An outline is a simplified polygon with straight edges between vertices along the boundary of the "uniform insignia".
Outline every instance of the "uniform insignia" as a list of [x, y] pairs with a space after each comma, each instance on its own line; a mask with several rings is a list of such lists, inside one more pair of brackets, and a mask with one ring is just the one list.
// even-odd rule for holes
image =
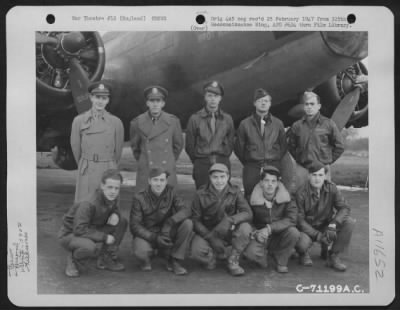
[[215, 81], [213, 82], [212, 83], [212, 87], [218, 87], [218, 83]]
[[152, 92], [153, 94], [157, 94], [158, 92], [157, 88], [152, 88]]
[[99, 84], [99, 87], [98, 87], [100, 90], [104, 90], [105, 86], [103, 84]]

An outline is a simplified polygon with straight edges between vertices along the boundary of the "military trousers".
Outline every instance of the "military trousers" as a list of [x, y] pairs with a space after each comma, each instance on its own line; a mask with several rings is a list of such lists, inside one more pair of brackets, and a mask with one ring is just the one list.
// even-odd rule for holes
[[244, 164], [243, 169], [242, 175], [243, 181], [243, 185], [246, 199], [249, 200], [252, 192], [255, 186], [260, 180], [260, 174], [262, 166], [267, 165], [265, 164], [272, 165], [277, 168], [280, 169], [280, 164], [277, 160], [272, 162], [248, 162]]
[[193, 163], [193, 178], [195, 182], [196, 188], [197, 189], [203, 185], [208, 183], [209, 181], [209, 170], [211, 166], [215, 163], [222, 163], [224, 164], [228, 167], [229, 171], [231, 166], [230, 164], [229, 157], [222, 156], [216, 155], [211, 155], [208, 157], [195, 159]]
[[264, 265], [267, 261], [268, 251], [272, 254], [278, 265], [287, 266], [288, 262], [293, 250], [299, 239], [300, 233], [296, 227], [288, 227], [288, 228], [278, 233], [272, 233], [269, 237], [266, 243], [261, 243], [254, 239], [253, 238], [244, 253], [244, 256], [251, 261]]
[[[340, 253], [344, 251], [348, 246], [350, 242], [355, 225], [355, 221], [353, 218], [349, 217], [340, 225], [337, 225], [337, 236], [336, 240], [332, 243], [330, 251], [333, 253]], [[309, 250], [313, 244], [313, 240], [309, 236], [303, 232], [301, 232], [300, 237], [297, 243], [295, 248], [298, 253], [302, 254]], [[321, 227], [318, 229], [322, 234], [327, 228], [327, 226]]]
[[132, 242], [133, 254], [140, 262], [144, 262], [149, 261], [156, 253], [155, 249], [163, 256], [168, 257], [170, 256], [177, 259], [181, 260], [185, 259], [187, 252], [188, 252], [191, 240], [193, 237], [193, 224], [190, 219], [186, 219], [181, 223], [176, 225], [171, 231], [171, 237], [173, 244], [172, 248], [168, 249], [159, 249], [157, 244], [153, 244], [142, 238], [138, 237], [134, 237]]
[[72, 251], [72, 254], [75, 259], [80, 260], [93, 257], [97, 257], [102, 251], [106, 251], [115, 254], [117, 251], [121, 242], [126, 231], [128, 222], [125, 218], [120, 217], [118, 224], [114, 226], [110, 225], [105, 225], [96, 229], [110, 235], [111, 235], [115, 238], [115, 242], [110, 245], [105, 244], [105, 242], [96, 242], [86, 237], [76, 236], [72, 233], [59, 237], [60, 244], [69, 251]]
[[[224, 255], [219, 256], [219, 258], [226, 258], [230, 255], [229, 247], [231, 246], [232, 250], [234, 249], [239, 254], [243, 252], [248, 245], [250, 241], [250, 235], [252, 231], [251, 225], [248, 223], [242, 223], [237, 225], [236, 229], [223, 240], [225, 247], [225, 251]], [[199, 262], [207, 264], [213, 257], [214, 255], [218, 257], [214, 252], [209, 242], [203, 238], [196, 234], [193, 239], [191, 246], [191, 253], [190, 257], [195, 260]]]

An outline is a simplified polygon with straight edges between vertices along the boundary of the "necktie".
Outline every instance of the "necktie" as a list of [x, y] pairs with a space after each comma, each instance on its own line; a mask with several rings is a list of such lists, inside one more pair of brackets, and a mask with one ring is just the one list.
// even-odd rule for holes
[[263, 119], [261, 119], [261, 123], [260, 130], [262, 137], [264, 135], [265, 129], [265, 120]]
[[317, 202], [318, 202], [320, 198], [320, 194], [319, 190], [314, 190], [313, 193], [314, 201]]
[[212, 134], [215, 134], [216, 126], [216, 122], [215, 113], [211, 113], [211, 118], [210, 123]]

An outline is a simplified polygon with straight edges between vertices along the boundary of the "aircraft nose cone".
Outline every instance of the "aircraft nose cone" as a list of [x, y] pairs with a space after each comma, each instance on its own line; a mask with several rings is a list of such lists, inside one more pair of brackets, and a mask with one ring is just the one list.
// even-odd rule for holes
[[81, 32], [71, 32], [63, 36], [62, 43], [62, 48], [68, 53], [73, 54], [84, 48], [86, 43], [85, 38], [82, 34]]
[[364, 31], [358, 32], [350, 32], [328, 31], [321, 33], [327, 46], [335, 53], [341, 55], [362, 59], [368, 56], [368, 32]]

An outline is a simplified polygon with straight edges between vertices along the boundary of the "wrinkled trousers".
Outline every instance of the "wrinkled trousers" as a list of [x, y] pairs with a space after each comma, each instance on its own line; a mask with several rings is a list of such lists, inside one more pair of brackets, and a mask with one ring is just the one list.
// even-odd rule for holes
[[[355, 221], [353, 218], [349, 217], [340, 225], [337, 225], [337, 238], [333, 243], [331, 249], [331, 253], [340, 253], [344, 251], [348, 246], [350, 242], [355, 225]], [[296, 245], [296, 251], [301, 254], [305, 253], [307, 251], [312, 247], [313, 241], [308, 235], [301, 231], [300, 237]], [[320, 232], [322, 233], [327, 229], [327, 225], [326, 227], [319, 228]]]
[[259, 242], [253, 238], [244, 253], [245, 257], [252, 261], [262, 263], [267, 261], [268, 252], [271, 252], [275, 259], [278, 264], [283, 266], [287, 266], [290, 257], [294, 248], [300, 237], [300, 233], [296, 227], [288, 227], [288, 228], [278, 233], [272, 233], [267, 240], [266, 244]]
[[62, 236], [59, 239], [60, 244], [67, 250], [72, 252], [73, 257], [78, 260], [94, 257], [97, 257], [103, 250], [112, 253], [116, 253], [126, 231], [128, 222], [125, 218], [120, 217], [118, 224], [116, 226], [106, 225], [100, 228], [97, 228], [98, 230], [114, 236], [115, 241], [112, 245], [107, 245], [103, 242], [96, 242], [88, 238], [76, 236], [72, 233]]
[[[250, 241], [250, 236], [252, 229], [249, 223], [242, 223], [237, 226], [235, 230], [223, 240], [226, 247], [226, 250], [222, 258], [229, 256], [228, 246], [231, 245], [234, 250], [238, 253], [242, 253], [249, 243]], [[201, 263], [206, 264], [211, 261], [215, 253], [208, 241], [196, 234], [193, 239], [191, 247], [191, 258]]]
[[159, 249], [156, 244], [152, 244], [146, 240], [139, 237], [135, 237], [132, 242], [133, 252], [134, 257], [138, 259], [140, 262], [144, 262], [149, 261], [151, 257], [155, 255], [155, 249], [159, 250], [162, 255], [166, 257], [170, 256], [177, 259], [182, 260], [186, 257], [186, 254], [189, 248], [191, 239], [193, 238], [193, 224], [190, 219], [186, 219], [181, 223], [176, 225], [171, 231], [171, 237], [173, 244], [172, 249]]

